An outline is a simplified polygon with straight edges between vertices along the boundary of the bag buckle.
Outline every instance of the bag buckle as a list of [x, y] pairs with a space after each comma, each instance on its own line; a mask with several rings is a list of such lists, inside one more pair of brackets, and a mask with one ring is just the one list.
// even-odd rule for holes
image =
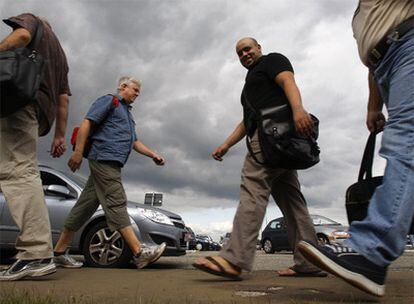
[[36, 50], [31, 51], [33, 52], [27, 57], [33, 60], [34, 61], [36, 61], [37, 54]]

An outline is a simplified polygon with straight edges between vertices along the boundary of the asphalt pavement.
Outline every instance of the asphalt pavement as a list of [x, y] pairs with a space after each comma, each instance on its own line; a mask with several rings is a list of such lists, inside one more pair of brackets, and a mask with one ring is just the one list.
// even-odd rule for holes
[[137, 303], [141, 304], [172, 303], [250, 303], [390, 303], [395, 304], [414, 303], [414, 251], [408, 250], [390, 267], [387, 283], [386, 297], [377, 298], [364, 293], [333, 276], [325, 278], [283, 278], [276, 275], [275, 270], [290, 266], [292, 262], [292, 257], [291, 253], [266, 254], [261, 251], [257, 252], [253, 272], [243, 274], [244, 281], [238, 282], [233, 282], [210, 275], [194, 269], [191, 265], [199, 256], [214, 255], [214, 252], [188, 252], [186, 256], [176, 257], [163, 257], [156, 263], [145, 269], [137, 270], [133, 268], [125, 269], [102, 269], [85, 267], [80, 269], [60, 269], [54, 274], [47, 277], [13, 282], [0, 282], [0, 299], [23, 296], [33, 299], [42, 298], [54, 299], [67, 303]]

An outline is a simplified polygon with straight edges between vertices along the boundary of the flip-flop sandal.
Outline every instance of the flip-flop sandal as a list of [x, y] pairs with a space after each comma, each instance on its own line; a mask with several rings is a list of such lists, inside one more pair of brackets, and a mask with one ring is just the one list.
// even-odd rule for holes
[[295, 270], [294, 271], [294, 267], [288, 267], [294, 272], [291, 274], [279, 274], [280, 277], [327, 277], [328, 275], [327, 273], [319, 270], [310, 272], [299, 272]]
[[226, 272], [223, 266], [211, 256], [208, 256], [204, 258], [206, 259], [213, 264], [217, 266], [220, 270], [221, 271], [217, 271], [210, 268], [204, 265], [202, 265], [194, 263], [192, 265], [196, 268], [202, 271], [215, 275], [231, 279], [237, 281], [241, 281], [242, 279], [239, 275], [233, 274]]

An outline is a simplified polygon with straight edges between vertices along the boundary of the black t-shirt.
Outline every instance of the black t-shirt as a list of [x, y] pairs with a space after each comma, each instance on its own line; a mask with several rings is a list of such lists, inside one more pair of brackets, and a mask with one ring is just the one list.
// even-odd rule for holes
[[261, 56], [258, 60], [255, 65], [250, 68], [246, 76], [244, 88], [243, 87], [244, 95], [242, 92], [241, 101], [243, 108], [243, 118], [247, 133], [248, 136], [252, 136], [255, 130], [255, 115], [254, 113], [244, 100], [246, 96], [250, 104], [255, 110], [255, 111], [288, 103], [288, 100], [283, 90], [275, 81], [275, 77], [280, 73], [284, 71], [289, 71], [293, 72], [293, 68], [289, 60], [284, 55], [277, 53], [269, 53], [271, 54]]

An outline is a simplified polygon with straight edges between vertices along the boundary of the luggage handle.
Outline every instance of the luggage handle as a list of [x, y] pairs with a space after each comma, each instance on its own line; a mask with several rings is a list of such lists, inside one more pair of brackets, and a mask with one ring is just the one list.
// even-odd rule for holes
[[361, 181], [365, 179], [371, 179], [372, 177], [372, 170], [374, 155], [376, 139], [376, 132], [372, 132], [369, 136], [366, 144], [361, 164], [358, 179], [358, 181]]

